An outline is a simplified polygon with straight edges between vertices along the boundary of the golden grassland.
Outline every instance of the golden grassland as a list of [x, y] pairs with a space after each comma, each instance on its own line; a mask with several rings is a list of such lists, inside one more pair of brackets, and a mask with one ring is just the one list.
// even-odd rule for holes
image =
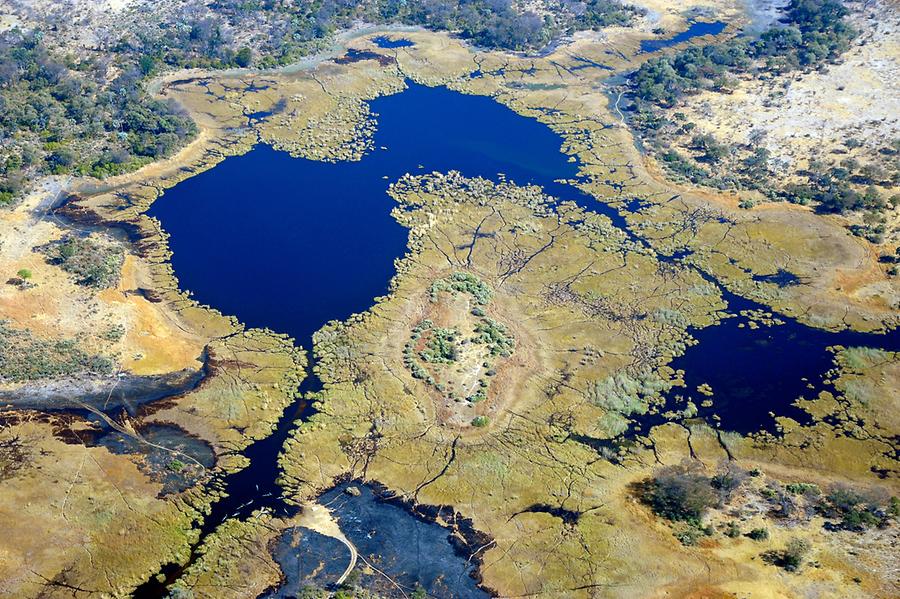
[[[716, 323], [724, 306], [720, 292], [691, 268], [663, 266], [657, 255], [693, 249], [689, 261], [734, 290], [817, 327], [874, 330], [896, 326], [897, 282], [885, 279], [870, 245], [848, 234], [838, 222], [797, 207], [772, 204], [739, 211], [734, 196], [672, 187], [639, 152], [600, 84], [607, 75], [636, 65], [634, 42], [584, 36], [540, 58], [474, 51], [446, 34], [408, 32], [415, 46], [381, 51], [365, 36], [350, 43], [386, 58], [340, 64], [327, 60], [308, 70], [236, 74], [194, 73], [161, 81], [162, 95], [179, 100], [201, 127], [198, 139], [171, 159], [93, 186], [81, 184], [66, 211], [81, 227], [129, 227], [128, 252], [118, 286], [95, 295], [30, 250], [64, 234], [65, 226], [36, 212], [39, 197], [3, 216], [3, 272], [32, 268], [37, 287], [0, 291], [0, 314], [46, 338], [66, 337], [110, 323], [122, 324], [127, 333], [117, 342], [85, 338], [86, 347], [121, 356], [120, 368], [139, 375], [198, 367], [205, 353], [211, 368], [203, 384], [144, 416], [143, 422], [170, 422], [209, 442], [217, 454], [216, 473], [246, 466], [238, 451], [269, 432], [303, 375], [305, 355], [281, 334], [250, 329], [183, 294], [171, 269], [165, 231], [143, 213], [165, 189], [261, 142], [316, 160], [358, 160], [368, 149], [375, 124], [365, 102], [404, 89], [406, 79], [492, 97], [519, 113], [540, 120], [564, 137], [562, 150], [580, 163], [583, 190], [613, 205], [640, 198], [643, 208], [624, 216], [648, 246], [632, 241], [605, 218], [568, 203], [553, 207], [538, 189], [437, 174], [394, 181], [395, 217], [410, 230], [409, 250], [387, 295], [364, 314], [325, 327], [315, 336], [315, 369], [324, 386], [315, 417], [298, 426], [280, 458], [286, 494], [299, 505], [347, 474], [377, 481], [423, 504], [451, 505], [494, 541], [479, 554], [484, 585], [505, 595], [582, 596], [737, 596], [751, 588], [762, 596], [889, 596], [897, 592], [888, 572], [869, 568], [883, 545], [827, 534], [814, 522], [797, 523], [793, 532], [814, 539], [820, 567], [785, 576], [753, 557], [789, 534], [776, 533], [765, 547], [721, 538], [707, 546], [685, 547], [633, 497], [629, 487], [660, 466], [693, 457], [712, 468], [730, 458], [780, 480], [845, 480], [896, 489], [896, 477], [878, 480], [871, 467], [897, 472], [883, 441], [898, 433], [890, 416], [897, 390], [896, 357], [873, 363], [839, 357], [838, 396], [822, 397], [808, 408], [824, 415], [849, 402], [865, 417], [864, 433], [845, 436], [842, 425], [821, 421], [807, 428], [784, 421], [784, 438], [740, 438], [700, 424], [666, 423], [614, 463], [575, 437], [610, 437], [608, 410], [590, 398], [591, 385], [619, 372], [652, 371], [663, 381], [678, 378], [665, 364], [690, 341], [686, 328]], [[205, 484], [170, 497], [126, 455], [65, 443], [52, 433], [86, 424], [31, 417], [11, 419], [1, 434], [22, 444], [28, 460], [9, 454], [17, 466], [0, 485], [0, 499], [13, 526], [0, 542], [0, 590], [17, 596], [75, 596], [92, 592], [121, 597], [169, 561], [183, 561], [196, 534], [192, 521], [216, 493]], [[474, 427], [464, 418], [443, 418], [448, 406], [403, 366], [403, 347], [413, 326], [433, 308], [428, 290], [434, 281], [458, 271], [474, 273], [495, 292], [487, 314], [510, 328], [517, 350], [498, 366], [483, 403], [453, 407], [454, 413], [486, 416], [488, 426]], [[252, 596], [279, 577], [265, 546], [290, 523], [261, 514], [249, 522], [230, 521], [209, 538], [181, 584], [200, 597]], [[795, 273], [805, 284], [783, 289], [753, 279], [782, 269]], [[576, 523], [526, 509], [539, 503], [578, 512]], [[572, 69], [584, 57], [615, 69]], [[151, 289], [154, 299], [128, 292]]]

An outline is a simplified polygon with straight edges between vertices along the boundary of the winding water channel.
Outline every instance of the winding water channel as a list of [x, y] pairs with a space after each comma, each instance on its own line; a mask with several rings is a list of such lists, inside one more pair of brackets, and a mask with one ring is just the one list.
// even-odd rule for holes
[[[625, 221], [614, 209], [557, 180], [577, 178], [577, 165], [560, 152], [562, 139], [543, 124], [517, 114], [491, 99], [411, 84], [407, 91], [371, 102], [379, 121], [372, 152], [358, 162], [326, 163], [294, 158], [263, 145], [179, 184], [157, 201], [150, 212], [170, 235], [173, 266], [182, 286], [192, 291], [196, 299], [255, 327], [266, 327], [293, 336], [303, 347], [311, 347], [311, 335], [329, 320], [346, 318], [371, 306], [373, 297], [384, 294], [394, 273], [394, 259], [403, 255], [408, 234], [389, 214], [395, 203], [386, 193], [389, 183], [406, 173], [458, 170], [464, 175], [497, 179], [500, 174], [519, 184], [539, 184], [548, 193], [609, 215], [620, 228]], [[830, 345], [870, 345], [900, 349], [899, 335], [878, 336], [855, 333], [827, 333], [790, 320], [783, 326], [757, 329], [739, 328], [728, 318], [722, 324], [693, 332], [700, 342], [672, 365], [685, 369], [688, 387], [707, 381], [715, 390], [715, 412], [722, 420], [722, 428], [747, 432], [770, 426], [769, 411], [800, 417], [790, 404], [831, 366]], [[276, 482], [277, 456], [296, 419], [305, 416], [302, 399], [284, 411], [275, 433], [245, 450], [252, 465], [222, 481], [228, 497], [216, 503], [202, 527], [203, 538], [229, 517], [243, 518], [263, 506], [278, 514], [290, 513]], [[411, 550], [401, 537], [380, 546], [386, 571], [411, 585], [418, 583], [441, 596], [468, 597], [481, 594], [467, 576], [437, 579], [431, 566], [411, 572], [408, 556], [384, 554]], [[336, 510], [351, 537], [354, 525], [364, 532], [397, 527], [398, 508], [366, 492], [364, 506], [344, 497], [334, 497], [347, 511]], [[445, 530], [435, 524], [418, 522], [423, 527], [417, 552], [430, 555], [447, 569], [467, 572], [466, 556], [456, 553]], [[182, 568], [172, 565], [165, 570], [166, 582], [150, 581], [136, 596], [160, 596]], [[726, 294], [730, 311], [763, 307], [747, 300]], [[313, 390], [320, 384], [310, 372], [302, 390]], [[289, 561], [291, 548], [281, 543], [281, 557]], [[290, 585], [297, 583], [299, 574], [288, 576]]]

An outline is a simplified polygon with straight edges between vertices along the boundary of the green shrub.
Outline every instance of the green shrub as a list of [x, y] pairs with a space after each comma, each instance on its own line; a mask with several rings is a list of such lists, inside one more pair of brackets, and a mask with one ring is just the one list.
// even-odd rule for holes
[[436, 302], [438, 294], [442, 291], [446, 291], [467, 293], [471, 295], [479, 305], [486, 305], [491, 302], [492, 292], [490, 287], [474, 275], [464, 272], [454, 272], [449, 277], [437, 280], [432, 283], [430, 291], [432, 300]]
[[790, 493], [797, 495], [820, 495], [820, 490], [817, 485], [810, 483], [804, 483], [790, 483], [786, 485], [785, 489]]
[[740, 528], [736, 522], [732, 521], [726, 524], [725, 535], [730, 538], [738, 538], [741, 534]]
[[807, 541], [800, 539], [792, 539], [784, 549], [779, 551], [770, 551], [763, 554], [763, 559], [769, 563], [776, 565], [790, 572], [796, 572], [803, 564], [806, 556], [809, 552], [811, 547]]
[[839, 520], [838, 528], [856, 532], [862, 532], [870, 528], [886, 526], [894, 516], [892, 515], [893, 499], [882, 493], [858, 491], [846, 485], [834, 485], [820, 502], [817, 507], [818, 511], [825, 517]]
[[663, 468], [651, 479], [639, 486], [639, 496], [642, 501], [651, 507], [655, 514], [664, 518], [675, 521], [699, 522], [708, 508], [717, 504], [718, 499], [710, 484], [710, 479], [703, 474], [699, 466], [691, 464]]
[[515, 344], [515, 340], [509, 335], [505, 326], [489, 318], [484, 318], [474, 327], [475, 337], [472, 341], [486, 345], [491, 355], [495, 356], [508, 357], [512, 354]]
[[100, 243], [90, 238], [80, 238], [73, 235], [69, 235], [58, 241], [51, 243], [41, 248], [50, 263], [57, 265], [67, 272], [75, 276], [78, 284], [96, 288], [107, 288], [116, 284], [124, 257], [124, 250], [116, 244], [110, 243]]

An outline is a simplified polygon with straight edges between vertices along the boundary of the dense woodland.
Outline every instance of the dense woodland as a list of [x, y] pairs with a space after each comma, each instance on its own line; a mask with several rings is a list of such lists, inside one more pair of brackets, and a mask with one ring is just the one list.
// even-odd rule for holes
[[21, 190], [27, 174], [76, 174], [100, 177], [125, 172], [171, 153], [196, 133], [195, 124], [172, 105], [145, 97], [141, 91], [140, 82], [142, 75], [137, 67], [121, 71], [109, 82], [104, 79], [104, 68], [93, 61], [76, 62], [51, 55], [44, 46], [41, 32], [25, 34], [14, 30], [0, 41], [0, 135], [3, 141], [0, 164], [0, 204], [9, 204]]
[[757, 39], [740, 36], [722, 43], [691, 47], [671, 55], [652, 59], [643, 64], [631, 79], [635, 95], [641, 102], [670, 107], [683, 95], [703, 89], [725, 91], [736, 82], [733, 75], [750, 72], [782, 73], [796, 69], [816, 67], [827, 61], [834, 60], [847, 50], [856, 33], [846, 21], [847, 9], [837, 0], [792, 0], [786, 9], [782, 23], [766, 31]]
[[[561, 35], [581, 30], [628, 24], [641, 9], [612, 0], [560, 0], [550, 3], [552, 10], [546, 17], [517, 9], [512, 0], [318, 0], [310, 2], [298, 2], [291, 0], [222, 0], [214, 4], [215, 16], [201, 15], [188, 8], [180, 18], [164, 28], [162, 34], [154, 32], [132, 40], [122, 40], [119, 48], [143, 51], [152, 64], [163, 63], [172, 66], [209, 66], [214, 67], [247, 66], [252, 62], [262, 66], [288, 63], [319, 48], [337, 30], [348, 28], [356, 22], [415, 25], [433, 30], [453, 32], [481, 47], [526, 50], [541, 47]], [[256, 22], [269, 32], [264, 43], [252, 53], [249, 48], [235, 48], [226, 32], [230, 29], [243, 27]]]

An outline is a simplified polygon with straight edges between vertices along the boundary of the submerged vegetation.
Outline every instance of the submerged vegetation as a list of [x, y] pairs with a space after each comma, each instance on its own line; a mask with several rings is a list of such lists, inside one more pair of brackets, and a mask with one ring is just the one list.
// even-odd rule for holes
[[634, 415], [642, 415], [647, 413], [651, 403], [660, 399], [662, 393], [671, 387], [671, 384], [665, 381], [652, 371], [642, 371], [635, 374], [622, 371], [593, 383], [588, 389], [586, 395], [590, 403], [607, 410], [600, 422], [601, 426], [615, 436], [625, 432], [628, 428], [629, 418]]

